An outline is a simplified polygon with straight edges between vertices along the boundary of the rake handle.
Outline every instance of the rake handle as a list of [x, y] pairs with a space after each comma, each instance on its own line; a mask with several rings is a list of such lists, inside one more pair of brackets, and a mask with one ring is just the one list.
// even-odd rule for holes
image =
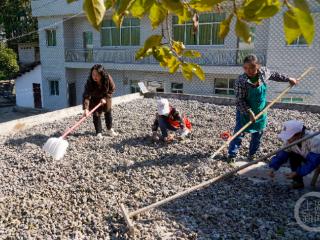
[[320, 134], [320, 131], [319, 131], [304, 137], [290, 144], [283, 146], [280, 148], [268, 154], [261, 158], [234, 169], [229, 172], [214, 178], [210, 179], [199, 184], [189, 188], [185, 190], [175, 194], [169, 197], [154, 203], [148, 206], [140, 208], [133, 212], [129, 213], [129, 217], [133, 217], [149, 210], [160, 206], [166, 203], [186, 195], [194, 191], [201, 189], [214, 183], [222, 180], [232, 176], [241, 170], [242, 170], [257, 163], [269, 158], [274, 155], [280, 151], [285, 150], [297, 144], [307, 140]]
[[84, 121], [94, 112], [103, 104], [101, 103], [100, 103], [94, 107], [88, 114], [88, 116], [84, 116], [70, 128], [64, 132], [62, 136], [60, 137], [63, 139], [74, 130]]
[[[228, 145], [229, 145], [231, 141], [232, 141], [237, 137], [253, 123], [251, 120], [246, 124], [220, 147], [210, 158], [212, 159], [216, 156]], [[264, 113], [265, 113], [279, 100], [294, 86], [290, 84], [290, 85], [285, 88], [273, 101], [269, 104], [259, 113], [255, 116], [255, 120], [259, 119]], [[299, 81], [307, 75], [313, 68], [314, 67], [310, 67], [296, 80]]]

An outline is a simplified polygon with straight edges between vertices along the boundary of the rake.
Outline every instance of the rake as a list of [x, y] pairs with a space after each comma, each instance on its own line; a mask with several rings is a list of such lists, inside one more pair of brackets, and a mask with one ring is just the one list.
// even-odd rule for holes
[[59, 138], [52, 137], [47, 140], [43, 147], [43, 150], [53, 157], [56, 160], [61, 160], [64, 156], [67, 150], [69, 143], [64, 139], [84, 121], [94, 112], [103, 104], [101, 103], [100, 103], [92, 109], [87, 116], [84, 116], [70, 128], [65, 131]]

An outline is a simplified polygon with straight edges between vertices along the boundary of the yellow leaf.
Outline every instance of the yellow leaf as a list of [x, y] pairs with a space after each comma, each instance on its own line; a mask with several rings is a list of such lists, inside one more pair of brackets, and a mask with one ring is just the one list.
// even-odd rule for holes
[[110, 9], [113, 5], [113, 0], [105, 0], [105, 6], [106, 10]]
[[301, 31], [297, 22], [296, 16], [295, 16], [291, 10], [289, 10], [285, 12], [283, 17], [284, 25], [284, 29], [285, 37], [287, 44], [290, 44], [294, 41], [301, 35]]
[[221, 21], [219, 33], [219, 37], [223, 39], [226, 37], [230, 30], [230, 24], [234, 15], [233, 13], [229, 15], [227, 19], [225, 19], [222, 23]]
[[314, 39], [315, 31], [314, 21], [308, 6], [307, 2], [304, 0], [296, 0], [294, 1], [295, 7], [291, 8], [292, 11], [296, 17], [297, 22], [300, 28], [301, 32], [305, 39], [308, 45], [310, 45]]
[[272, 17], [277, 14], [280, 10], [281, 8], [281, 4], [279, 0], [275, 0], [277, 1], [272, 1], [272, 4], [267, 5], [262, 8], [257, 14], [257, 17], [262, 18], [268, 18]]
[[213, 10], [214, 6], [226, 0], [191, 0], [190, 2], [190, 6], [196, 10], [200, 12], [211, 11]]
[[201, 57], [201, 53], [197, 51], [193, 50], [188, 50], [183, 52], [183, 56], [189, 58], [197, 58]]
[[204, 72], [200, 66], [198, 64], [190, 63], [191, 67], [192, 65], [192, 70], [195, 74], [200, 80], [205, 80], [205, 76]]
[[123, 14], [119, 15], [116, 13], [114, 13], [112, 17], [112, 19], [118, 28], [122, 25], [123, 20], [124, 16]]
[[192, 78], [192, 67], [191, 65], [187, 63], [183, 63], [182, 66], [182, 73], [185, 78], [189, 80], [193, 79]]
[[174, 41], [172, 47], [175, 52], [180, 56], [184, 50], [185, 48], [184, 44], [182, 43], [184, 42]]
[[236, 31], [236, 35], [242, 39], [247, 43], [250, 43], [251, 41], [250, 29], [249, 28], [247, 24], [243, 21], [239, 19], [237, 19], [235, 30]]
[[184, 6], [181, 14], [180, 12], [176, 14], [178, 14], [178, 23], [181, 24], [182, 24], [191, 19], [192, 15], [191, 13], [186, 6]]
[[103, 0], [85, 0], [83, 4], [83, 8], [86, 14], [88, 20], [95, 29], [98, 30], [100, 29], [100, 24], [101, 24], [105, 14], [106, 9]]
[[141, 18], [142, 17], [148, 12], [155, 1], [156, 0], [135, 0], [131, 7], [130, 11], [132, 15], [132, 16]]
[[172, 12], [176, 13], [178, 15], [183, 15], [183, 9], [184, 7], [180, 0], [161, 0], [162, 3], [164, 7], [171, 11]]
[[151, 21], [152, 28], [154, 29], [160, 25], [164, 20], [167, 15], [167, 12], [159, 3], [155, 2], [152, 6], [150, 10], [149, 18]]

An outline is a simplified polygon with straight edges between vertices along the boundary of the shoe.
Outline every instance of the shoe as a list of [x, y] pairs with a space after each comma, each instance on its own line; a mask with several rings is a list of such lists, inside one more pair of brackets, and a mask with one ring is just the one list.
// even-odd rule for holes
[[96, 136], [98, 139], [102, 139], [103, 137], [104, 136], [100, 133], [99, 132]]
[[113, 130], [115, 129], [109, 129], [111, 130], [107, 130], [107, 135], [111, 137], [115, 137], [119, 135], [118, 133]]
[[303, 189], [304, 187], [304, 183], [302, 182], [293, 181], [292, 186], [293, 189]]
[[227, 163], [234, 163], [236, 158], [236, 156], [234, 155], [228, 155], [227, 159]]

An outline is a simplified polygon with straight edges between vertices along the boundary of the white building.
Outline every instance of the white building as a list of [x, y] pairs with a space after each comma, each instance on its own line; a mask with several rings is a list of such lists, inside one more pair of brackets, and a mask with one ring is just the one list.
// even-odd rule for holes
[[[170, 74], [164, 69], [152, 58], [147, 58], [141, 61], [135, 61], [135, 54], [150, 34], [161, 34], [161, 29], [152, 31], [148, 18], [138, 19], [126, 18], [121, 29], [117, 29], [111, 20], [111, 16], [107, 14], [103, 23], [101, 32], [94, 30], [90, 25], [82, 12], [82, 1], [77, 1], [67, 5], [67, 0], [60, 0], [53, 2], [50, 0], [32, 1], [33, 15], [37, 17], [39, 29], [46, 29], [39, 33], [40, 48], [42, 68], [42, 88], [43, 108], [57, 109], [81, 103], [84, 85], [89, 74], [89, 69], [96, 63], [102, 63], [110, 73], [115, 81], [117, 88], [115, 95], [122, 95], [139, 90], [136, 83], [143, 80], [148, 87], [152, 86], [158, 91], [208, 95], [220, 94], [225, 95], [232, 95], [234, 79], [242, 72], [241, 63], [244, 56], [248, 53], [255, 53], [264, 65], [270, 68], [297, 78], [306, 68], [311, 65], [318, 67], [300, 86], [294, 89], [283, 101], [312, 103], [319, 103], [319, 95], [317, 91], [320, 87], [319, 76], [319, 65], [320, 49], [319, 44], [320, 24], [318, 12], [320, 5], [311, 0], [311, 7], [315, 17], [317, 29], [314, 43], [310, 47], [306, 46], [302, 38], [297, 40], [295, 44], [289, 46], [285, 44], [282, 22], [282, 14], [280, 13], [275, 17], [252, 29], [254, 33], [254, 42], [249, 46], [238, 40], [233, 29], [224, 40], [218, 38], [218, 25], [224, 18], [224, 14], [209, 13], [200, 15], [200, 25], [198, 34], [194, 38], [190, 33], [192, 28], [191, 24], [178, 25], [175, 18], [171, 17], [169, 23], [169, 29], [176, 40], [183, 40], [187, 48], [199, 50], [203, 57], [194, 61], [200, 64], [206, 73], [206, 81], [201, 81], [195, 78], [191, 81], [186, 81], [180, 73]], [[273, 98], [284, 86], [280, 84], [270, 84], [269, 97]]]
[[42, 91], [42, 82], [41, 65], [37, 65], [35, 68], [28, 72], [27, 72], [16, 78], [15, 82], [16, 96], [16, 104], [18, 107], [37, 108], [42, 108], [42, 99], [41, 95]]

